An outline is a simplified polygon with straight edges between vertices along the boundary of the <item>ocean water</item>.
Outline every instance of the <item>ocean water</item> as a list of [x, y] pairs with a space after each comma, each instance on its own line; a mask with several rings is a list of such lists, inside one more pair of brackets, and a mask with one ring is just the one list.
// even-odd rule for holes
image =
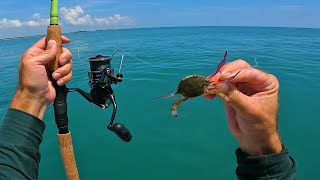
[[[204, 180], [215, 179], [235, 179], [236, 158], [234, 152], [238, 145], [228, 129], [222, 102], [219, 98], [208, 102], [202, 98], [192, 99], [181, 105], [178, 119], [172, 119], [169, 107], [177, 97], [169, 99], [153, 99], [154, 97], [174, 92], [179, 81], [186, 76], [194, 73], [207, 75], [214, 71], [226, 50], [229, 52], [228, 61], [241, 58], [260, 69], [276, 75], [280, 82], [280, 98], [279, 127], [283, 142], [297, 162], [297, 179], [319, 179], [318, 166], [319, 168], [320, 136], [319, 131], [320, 121], [318, 112], [320, 96], [320, 29], [276, 28], [233, 27], [183, 27], [179, 28], [160, 28], [117, 30], [72, 33], [66, 34], [73, 41], [66, 46], [73, 52], [73, 80], [66, 85], [70, 87], [77, 87], [89, 91], [87, 72], [88, 68], [87, 59], [98, 54], [110, 55], [118, 48], [126, 52], [121, 72], [124, 74], [124, 81], [113, 86], [118, 104], [118, 113], [115, 121], [125, 124], [134, 137], [130, 143], [124, 143], [114, 134], [106, 129], [113, 109], [102, 110], [88, 103], [79, 94], [69, 93], [68, 98], [69, 127], [72, 133], [76, 159], [81, 179], [111, 179], [115, 180], [134, 179], [151, 179], [155, 180], [172, 179], [200, 179]], [[0, 40], [0, 114], [2, 119], [14, 93], [17, 82], [18, 63], [23, 52], [41, 37], [37, 36], [22, 39]], [[57, 130], [54, 120], [52, 105], [45, 114], [46, 129], [41, 149], [40, 179], [65, 179], [56, 136]], [[121, 57], [119, 53], [111, 62], [117, 72]]]

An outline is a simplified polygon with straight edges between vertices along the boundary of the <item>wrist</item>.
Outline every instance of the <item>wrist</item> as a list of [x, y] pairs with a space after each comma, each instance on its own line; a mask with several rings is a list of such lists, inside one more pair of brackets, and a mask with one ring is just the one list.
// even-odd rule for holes
[[39, 97], [29, 92], [25, 91], [22, 89], [18, 89], [16, 92], [15, 96], [13, 98], [11, 103], [10, 108], [19, 110], [27, 113], [33, 116], [38, 118], [38, 119], [42, 120], [47, 107], [47, 104], [44, 98], [43, 97]]
[[258, 135], [254, 137], [244, 138], [243, 140], [239, 141], [241, 150], [246, 153], [252, 156], [256, 156], [272, 154], [277, 154], [281, 152], [282, 150], [282, 145], [279, 134], [276, 131], [275, 133], [268, 135], [264, 136], [260, 136]]

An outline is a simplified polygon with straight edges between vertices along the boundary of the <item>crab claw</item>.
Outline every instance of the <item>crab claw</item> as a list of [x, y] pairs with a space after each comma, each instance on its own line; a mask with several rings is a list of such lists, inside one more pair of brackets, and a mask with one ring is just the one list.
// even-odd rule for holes
[[178, 117], [177, 110], [176, 109], [172, 109], [171, 113], [172, 111], [172, 115], [175, 119], [176, 118]]
[[210, 79], [216, 75], [220, 70], [223, 65], [224, 65], [226, 61], [227, 55], [228, 54], [227, 51], [226, 51], [223, 58], [217, 67], [216, 71], [208, 76], [208, 79]]
[[188, 98], [187, 98], [183, 96], [181, 97], [180, 97], [173, 103], [171, 108], [172, 116], [175, 118], [177, 118], [178, 114], [177, 116], [177, 110], [180, 104], [186, 101]]

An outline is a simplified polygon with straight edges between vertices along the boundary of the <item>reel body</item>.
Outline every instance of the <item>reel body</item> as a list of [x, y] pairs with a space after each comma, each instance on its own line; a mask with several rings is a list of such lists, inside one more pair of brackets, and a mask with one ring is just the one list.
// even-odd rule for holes
[[96, 57], [92, 57], [88, 60], [90, 64], [90, 70], [88, 71], [89, 85], [91, 88], [90, 93], [88, 93], [83, 90], [79, 88], [69, 88], [67, 92], [77, 92], [80, 94], [91, 103], [103, 109], [107, 108], [111, 105], [113, 106], [113, 110], [110, 122], [107, 127], [110, 130], [117, 134], [123, 141], [128, 142], [132, 139], [132, 136], [128, 129], [123, 125], [119, 123], [114, 124], [114, 120], [116, 115], [117, 109], [117, 105], [113, 90], [111, 84], [117, 84], [118, 82], [122, 82], [123, 75], [119, 73], [114, 77], [114, 70], [111, 66], [112, 57], [108, 56], [97, 55]]

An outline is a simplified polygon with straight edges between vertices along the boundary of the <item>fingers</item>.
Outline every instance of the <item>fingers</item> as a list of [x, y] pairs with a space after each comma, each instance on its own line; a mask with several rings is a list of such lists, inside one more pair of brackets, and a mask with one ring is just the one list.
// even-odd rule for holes
[[[240, 73], [233, 78], [228, 81], [229, 83], [222, 83], [216, 85], [217, 89], [224, 94], [230, 99], [230, 105], [237, 111], [241, 111], [245, 112], [249, 111], [248, 107], [255, 107], [256, 100], [247, 95], [245, 91], [249, 91], [258, 93], [261, 92], [266, 92], [270, 93], [278, 91], [279, 88], [279, 84], [275, 76], [272, 75], [251, 67], [249, 64], [242, 60], [238, 60], [227, 64], [221, 68], [222, 73], [224, 73], [224, 78], [226, 79], [231, 76], [235, 73], [240, 69]], [[237, 89], [234, 85], [234, 83], [242, 85], [245, 85], [246, 88]]]
[[[236, 111], [245, 111], [246, 106], [247, 107], [248, 103], [250, 104], [252, 100], [248, 96], [244, 94], [236, 88], [233, 84], [229, 83], [220, 83], [222, 84], [217, 84], [217, 87], [221, 93], [226, 95], [229, 99], [229, 103], [228, 104], [232, 106]], [[239, 59], [226, 64], [225, 65], [221, 67], [220, 71], [221, 75], [219, 79], [221, 81], [226, 80], [234, 75], [235, 73], [239, 73], [239, 74], [229, 81], [232, 82], [241, 82], [242, 79], [238, 76], [247, 70], [252, 69], [252, 68], [246, 61]], [[245, 74], [241, 76], [243, 79], [246, 74]], [[239, 70], [241, 70], [240, 74]]]
[[224, 83], [216, 85], [216, 86], [220, 93], [226, 95], [229, 100], [228, 104], [232, 106], [236, 111], [247, 111], [247, 107], [251, 106], [253, 103], [252, 99], [248, 96], [244, 94], [236, 88], [233, 84], [229, 83]]
[[72, 57], [72, 53], [66, 48], [63, 47], [62, 49], [62, 53], [59, 58], [59, 63], [62, 67], [63, 66], [68, 63], [71, 62]]
[[[239, 70], [250, 69], [252, 68], [246, 61], [239, 59], [226, 64], [222, 66], [217, 74], [216, 73], [214, 77], [212, 77], [213, 80], [210, 81], [215, 82], [226, 80], [233, 76], [234, 74], [239, 72]], [[229, 90], [229, 88], [228, 83], [222, 83], [222, 84], [217, 87], [219, 87], [219, 91], [223, 93], [227, 93]], [[207, 95], [206, 94], [205, 99], [209, 100], [214, 98], [216, 96], [212, 95]], [[233, 90], [229, 92], [231, 96], [235, 95], [239, 92]], [[215, 77], [216, 80], [214, 80]], [[239, 90], [240, 94], [241, 92]], [[237, 77], [239, 74], [236, 76]], [[230, 99], [229, 96], [228, 98]], [[236, 82], [235, 80], [234, 82]]]
[[[37, 56], [43, 52], [45, 50], [46, 50], [47, 45], [46, 41], [46, 37], [45, 37], [41, 39], [37, 42], [31, 47], [23, 54], [22, 59], [29, 58], [33, 58], [31, 57]], [[64, 36], [61, 36], [62, 42], [64, 44], [69, 43], [70, 41], [70, 39]]]
[[62, 42], [64, 44], [66, 44], [70, 42], [70, 39], [64, 36], [61, 36]]
[[241, 69], [249, 69], [253, 68], [245, 61], [240, 59], [238, 60], [233, 61], [229, 63], [228, 63], [221, 67], [220, 71], [219, 71], [222, 75], [228, 72], [233, 73], [233, 72], [238, 71]]
[[222, 67], [220, 71], [222, 75], [220, 79], [224, 80], [229, 78], [240, 71], [241, 72], [227, 82], [234, 82], [232, 83], [222, 83], [216, 85], [220, 92], [226, 95], [230, 100], [230, 105], [237, 111], [249, 111], [248, 107], [252, 107], [252, 104], [254, 104], [254, 100], [245, 94], [235, 87], [233, 83], [246, 83], [249, 88], [260, 92], [265, 91], [268, 84], [272, 83], [269, 74], [253, 68], [244, 60], [237, 60], [227, 64]]
[[60, 86], [61, 86], [67, 83], [68, 82], [72, 79], [72, 71], [70, 71], [70, 73], [63, 77], [57, 80], [57, 84]]
[[57, 80], [57, 84], [60, 85], [60, 86], [65, 84], [70, 81], [72, 77], [72, 73], [71, 68], [72, 70], [72, 64], [70, 60], [70, 63], [65, 64], [67, 65], [62, 66], [55, 71], [54, 71], [52, 75], [53, 79]]
[[63, 48], [63, 53], [60, 55], [59, 60], [59, 64], [61, 65], [52, 75], [53, 79], [57, 80], [58, 85], [63, 85], [71, 80], [72, 76], [72, 59], [71, 61], [72, 56], [71, 52], [66, 48]]
[[219, 71], [215, 74], [211, 74], [208, 78], [211, 82], [215, 82], [227, 80], [231, 77], [233, 76], [241, 70], [246, 69], [250, 69], [252, 68], [246, 61], [239, 59], [226, 64], [221, 67]]
[[236, 60], [225, 65], [221, 68], [220, 73], [222, 74], [219, 80], [225, 80], [234, 75], [240, 70], [240, 73], [238, 74], [233, 78], [227, 81], [230, 81], [228, 82], [241, 83], [247, 83], [252, 88], [256, 90], [265, 90], [271, 88], [272, 88], [278, 84], [276, 78], [273, 78], [273, 76], [267, 73], [257, 69], [251, 67], [246, 61], [242, 60]]
[[[31, 58], [30, 57], [30, 62], [35, 62], [36, 64], [43, 65], [47, 64], [49, 62], [55, 58], [57, 51], [57, 45], [55, 41], [54, 40], [50, 40], [45, 48], [46, 50], [41, 52], [40, 54], [35, 56]], [[39, 45], [41, 44], [43, 40], [39, 40], [35, 45]]]
[[[46, 37], [45, 37], [41, 39], [33, 45], [30, 49], [33, 48], [39, 48], [45, 50], [46, 46]], [[70, 42], [70, 39], [64, 36], [61, 36], [62, 42], [64, 44], [66, 44]]]
[[244, 84], [244, 82], [249, 89], [259, 92], [268, 91], [274, 89], [272, 90], [277, 90], [279, 85], [279, 83], [276, 77], [272, 75], [267, 73], [253, 68], [254, 69], [249, 69], [241, 70], [241, 71], [235, 78], [230, 80], [229, 82], [239, 83]]

